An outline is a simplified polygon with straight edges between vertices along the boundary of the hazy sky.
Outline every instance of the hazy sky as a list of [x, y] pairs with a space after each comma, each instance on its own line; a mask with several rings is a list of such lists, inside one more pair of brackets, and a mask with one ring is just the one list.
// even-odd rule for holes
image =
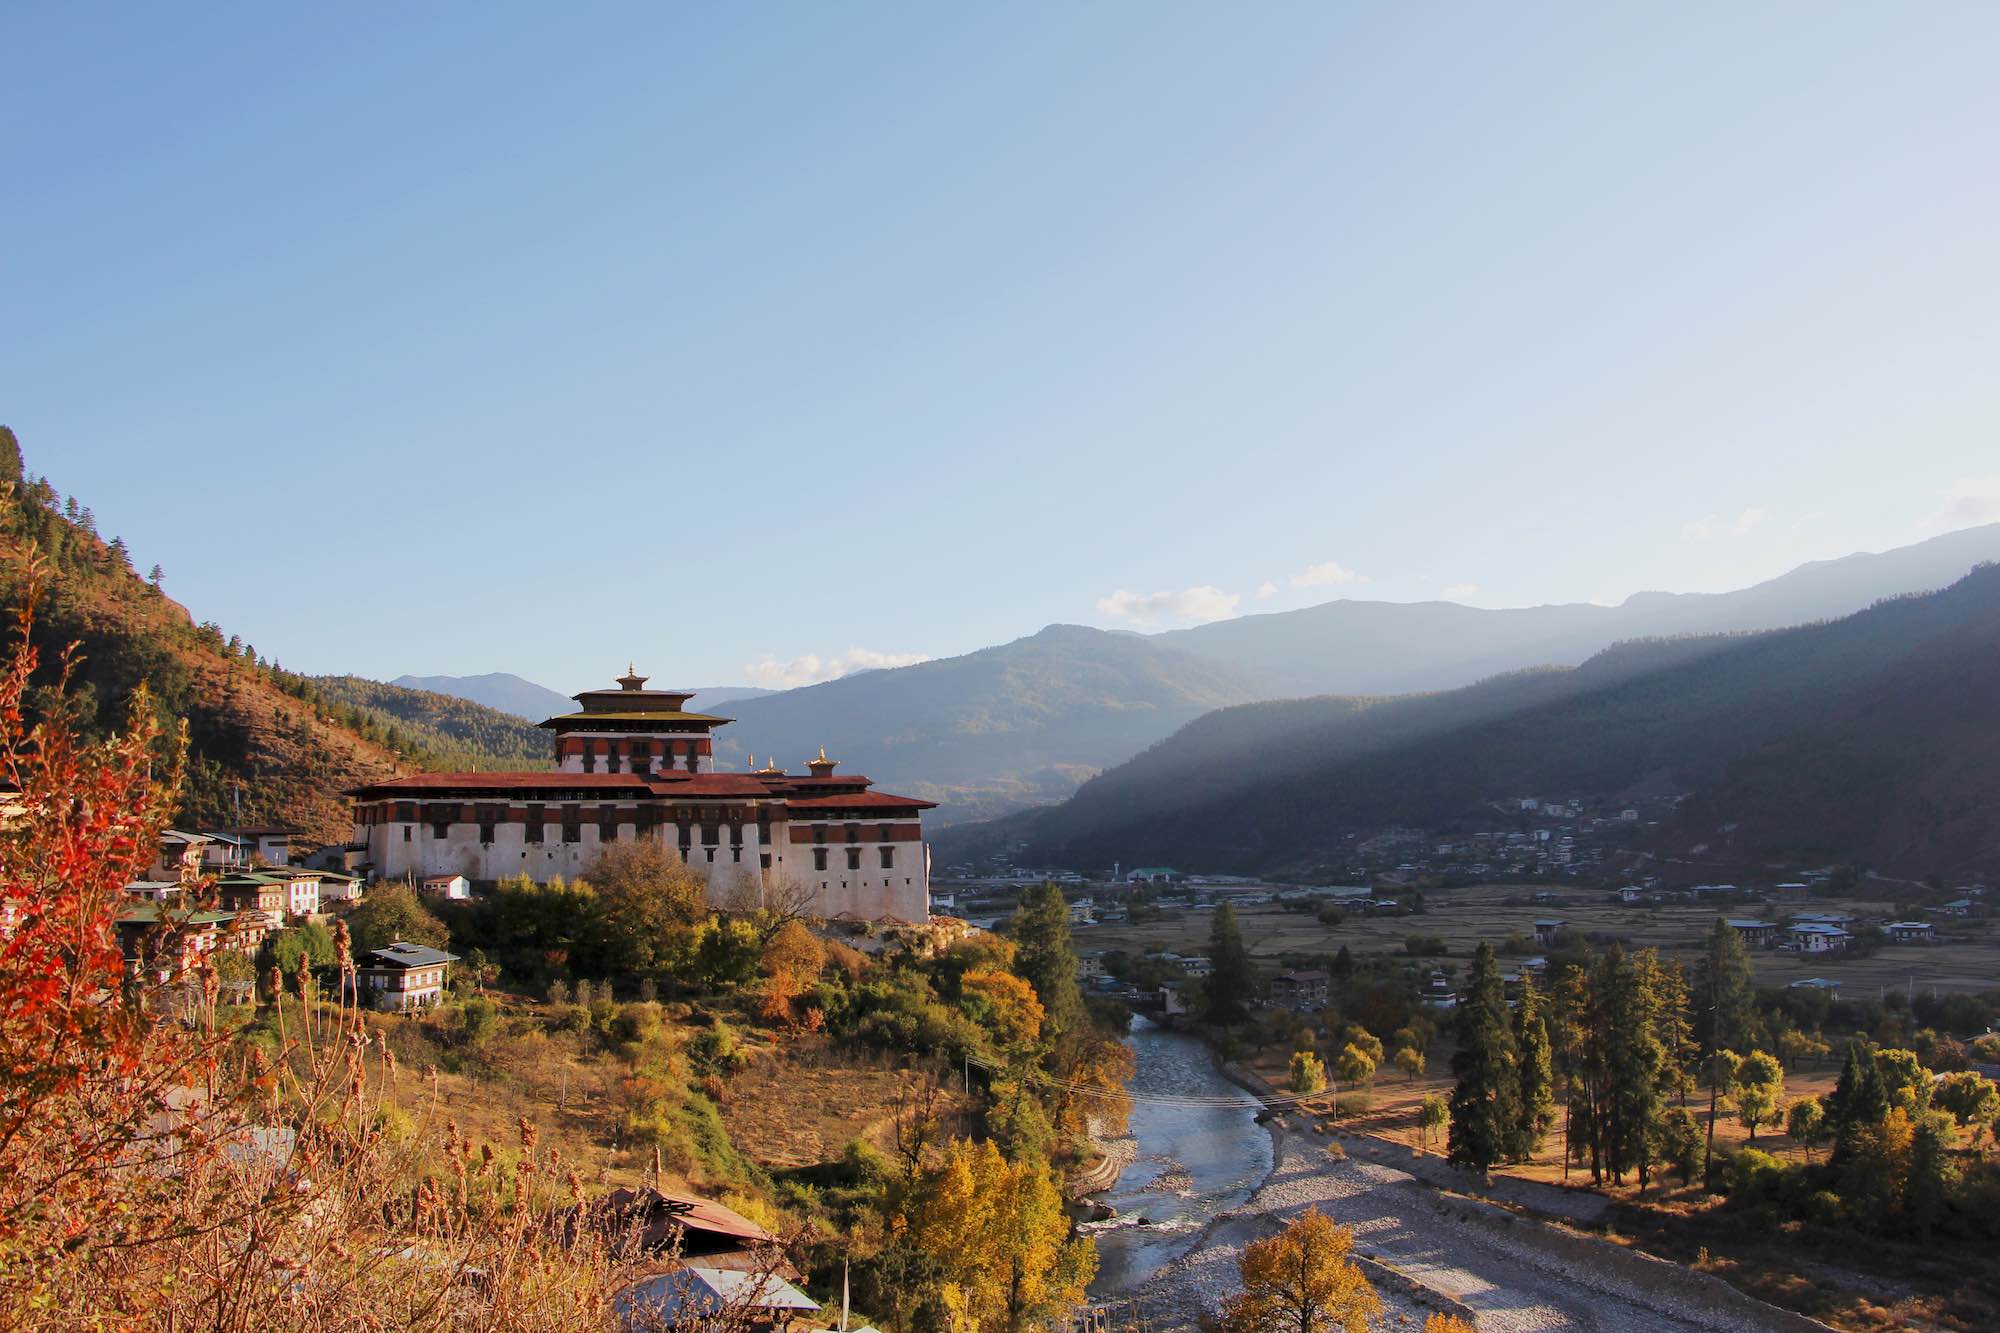
[[376, 674], [512, 670], [566, 690], [606, 680], [630, 660], [677, 684], [796, 680], [867, 662], [960, 652], [1060, 621], [1150, 627], [1350, 596], [1510, 605], [1740, 586], [1810, 559], [1897, 545], [2000, 514], [2000, 5], [1178, 5], [1031, 5], [8, 6], [0, 21], [0, 408], [36, 470], [78, 497], [192, 608], [296, 669]]

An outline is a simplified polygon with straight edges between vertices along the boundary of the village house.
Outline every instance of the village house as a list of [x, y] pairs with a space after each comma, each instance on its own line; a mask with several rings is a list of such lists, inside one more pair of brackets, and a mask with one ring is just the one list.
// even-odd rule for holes
[[459, 960], [456, 955], [426, 946], [399, 941], [365, 954], [356, 970], [359, 988], [369, 995], [374, 1006], [382, 1010], [405, 1011], [435, 1005], [443, 1000], [449, 964]]
[[425, 894], [450, 901], [462, 901], [471, 897], [471, 881], [462, 874], [426, 876], [419, 885]]
[[1843, 951], [1853, 939], [1849, 932], [1835, 925], [1813, 922], [1794, 924], [1790, 931], [1792, 942], [1799, 951], [1805, 953], [1819, 953]]
[[1812, 888], [1807, 882], [1787, 882], [1778, 884], [1773, 889], [1775, 898], [1780, 901], [1800, 901], [1809, 897]]
[[710, 1329], [726, 1318], [731, 1329], [742, 1329], [746, 1333], [775, 1333], [807, 1327], [798, 1320], [818, 1313], [819, 1303], [776, 1273], [758, 1273], [688, 1264], [635, 1282], [620, 1291], [612, 1303], [626, 1329]]
[[1618, 889], [1619, 897], [1622, 903], [1629, 905], [1640, 903], [1644, 897], [1644, 889], [1634, 886], [1629, 886]]
[[232, 849], [235, 858], [230, 865], [261, 865], [275, 867], [288, 866], [291, 861], [291, 842], [297, 834], [297, 830], [275, 826], [241, 826], [217, 829], [205, 829], [200, 832], [211, 839], [218, 847], [225, 844]]
[[1727, 925], [1736, 931], [1746, 949], [1768, 949], [1775, 943], [1777, 923], [1757, 918], [1728, 918]]
[[1982, 905], [1970, 897], [1962, 897], [1930, 910], [1945, 915], [1963, 918], [1979, 914]]
[[1913, 943], [1928, 944], [1935, 940], [1935, 932], [1932, 923], [1920, 921], [1897, 921], [1888, 923], [1882, 928], [1890, 941], [1897, 943]]
[[821, 750], [803, 775], [788, 773], [773, 760], [744, 773], [714, 772], [712, 730], [731, 719], [689, 711], [690, 690], [646, 690], [646, 678], [627, 671], [615, 688], [578, 693], [579, 710], [547, 719], [555, 760], [553, 771], [415, 774], [354, 788], [356, 841], [366, 846], [373, 874], [386, 878], [458, 875], [485, 882], [523, 874], [538, 882], [584, 876], [604, 848], [623, 840], [659, 843], [705, 882], [710, 903], [721, 906], [801, 891], [815, 917], [911, 924], [929, 921], [929, 855], [920, 816], [936, 803], [874, 790], [868, 777], [837, 774], [838, 763]]
[[1271, 999], [1275, 1005], [1296, 1012], [1318, 1012], [1326, 1007], [1329, 991], [1329, 976], [1324, 970], [1308, 970], [1282, 973], [1272, 979], [1270, 986]]
[[289, 881], [257, 872], [244, 871], [223, 876], [216, 882], [215, 890], [221, 906], [232, 911], [258, 913], [263, 917], [268, 928], [281, 927], [290, 902]]
[[1545, 948], [1555, 945], [1557, 935], [1568, 923], [1563, 919], [1542, 919], [1534, 922], [1534, 932], [1536, 943]]
[[1831, 979], [1814, 977], [1797, 980], [1790, 983], [1788, 989], [1815, 990], [1833, 993], [1837, 993], [1840, 985], [1839, 981]]
[[359, 902], [363, 895], [363, 882], [358, 876], [339, 872], [321, 870], [319, 874], [319, 897], [322, 904]]
[[212, 953], [226, 949], [252, 957], [262, 945], [268, 928], [260, 913], [219, 910], [185, 911], [148, 902], [135, 904], [120, 911], [114, 920], [122, 953], [136, 967], [149, 971], [157, 981], [172, 981]]
[[204, 858], [203, 849], [210, 841], [203, 835], [168, 829], [161, 833], [156, 857], [149, 871], [149, 878], [158, 881], [177, 881], [184, 877], [199, 874], [203, 867]]

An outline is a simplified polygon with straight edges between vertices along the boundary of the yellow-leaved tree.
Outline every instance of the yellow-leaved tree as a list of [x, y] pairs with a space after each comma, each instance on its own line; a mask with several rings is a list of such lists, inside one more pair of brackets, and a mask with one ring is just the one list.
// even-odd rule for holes
[[1368, 1319], [1381, 1310], [1381, 1303], [1364, 1276], [1349, 1259], [1354, 1234], [1313, 1208], [1296, 1219], [1279, 1235], [1248, 1244], [1238, 1265], [1245, 1289], [1225, 1305], [1222, 1328], [1229, 1333], [1366, 1333]]
[[1022, 1333], [1026, 1330], [1062, 1326], [1080, 1304], [1096, 1266], [1095, 1246], [1087, 1239], [1072, 1240], [1052, 1173], [1038, 1157], [1009, 1163], [993, 1142], [952, 1141], [918, 1181], [899, 1220], [902, 1242], [931, 1261], [931, 1290], [922, 1302], [942, 1333]]
[[978, 969], [966, 972], [960, 985], [969, 1007], [987, 1025], [1002, 1048], [1010, 1052], [1026, 1051], [1039, 1041], [1045, 1016], [1044, 1008], [1030, 983], [1014, 973], [990, 969]]

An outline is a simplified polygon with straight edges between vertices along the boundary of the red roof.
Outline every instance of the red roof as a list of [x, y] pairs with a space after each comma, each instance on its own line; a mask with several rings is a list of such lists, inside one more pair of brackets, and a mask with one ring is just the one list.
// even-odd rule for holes
[[937, 803], [883, 792], [864, 792], [792, 797], [787, 800], [788, 808], [827, 809], [874, 808], [921, 809], [935, 808]]
[[493, 791], [539, 788], [622, 790], [643, 793], [648, 790], [648, 777], [642, 774], [568, 773], [539, 770], [508, 772], [416, 773], [351, 789], [348, 795], [365, 798], [391, 796], [401, 793], [417, 793], [462, 790]]

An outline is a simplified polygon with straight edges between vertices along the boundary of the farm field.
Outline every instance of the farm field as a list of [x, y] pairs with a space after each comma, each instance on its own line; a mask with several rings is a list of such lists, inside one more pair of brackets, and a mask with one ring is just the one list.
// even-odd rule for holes
[[[1370, 917], [1352, 914], [1335, 927], [1322, 924], [1313, 915], [1266, 903], [1237, 908], [1243, 938], [1253, 957], [1264, 963], [1335, 953], [1344, 946], [1357, 956], [1405, 953], [1405, 941], [1414, 934], [1442, 939], [1449, 956], [1425, 964], [1458, 971], [1482, 939], [1498, 946], [1512, 934], [1532, 939], [1536, 920], [1559, 919], [1587, 935], [1620, 939], [1629, 949], [1658, 948], [1663, 955], [1689, 959], [1717, 915], [1783, 918], [1794, 911], [1847, 911], [1866, 918], [1891, 914], [1894, 904], [1877, 898], [1819, 899], [1797, 904], [1679, 904], [1635, 908], [1600, 890], [1561, 889], [1557, 903], [1528, 903], [1532, 886], [1484, 885], [1461, 889], [1425, 891], [1426, 911], [1423, 915]], [[1758, 984], [1777, 987], [1809, 977], [1836, 980], [1853, 996], [1888, 986], [1943, 993], [1977, 992], [2000, 987], [2000, 936], [1980, 922], [1956, 923], [1959, 938], [1930, 945], [1884, 945], [1873, 957], [1752, 950], [1751, 957]], [[1213, 912], [1183, 909], [1172, 919], [1076, 928], [1076, 947], [1082, 951], [1115, 950], [1197, 952], [1207, 944]]]

